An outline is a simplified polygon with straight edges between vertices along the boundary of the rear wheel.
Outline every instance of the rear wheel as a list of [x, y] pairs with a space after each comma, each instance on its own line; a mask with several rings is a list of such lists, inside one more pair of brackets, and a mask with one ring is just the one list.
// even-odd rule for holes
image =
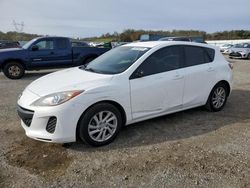
[[100, 103], [95, 105], [88, 110], [87, 111], [81, 119], [78, 126], [78, 134], [81, 140], [93, 146], [100, 146], [108, 144], [112, 142], [115, 138], [119, 132], [122, 124], [122, 118], [121, 114], [117, 108], [111, 104], [107, 103]]
[[22, 76], [23, 78], [23, 76], [25, 72], [23, 65], [21, 63], [13, 61], [14, 62], [10, 62], [5, 65], [3, 69], [3, 71], [6, 77], [10, 78], [11, 79], [20, 79]]
[[213, 88], [210, 94], [206, 104], [205, 106], [209, 111], [213, 111], [216, 112], [222, 110], [226, 103], [228, 95], [228, 89], [225, 84], [221, 83], [219, 83]]

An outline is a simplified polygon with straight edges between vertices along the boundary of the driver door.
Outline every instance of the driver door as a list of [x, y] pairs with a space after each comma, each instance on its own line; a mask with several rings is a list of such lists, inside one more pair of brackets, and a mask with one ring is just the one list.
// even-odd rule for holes
[[35, 50], [31, 48], [30, 51], [30, 67], [39, 68], [48, 68], [53, 67], [55, 59], [54, 57], [55, 55], [55, 43], [53, 39], [41, 39], [33, 45], [38, 47]]
[[172, 46], [163, 48], [155, 52], [146, 59], [137, 69], [130, 77], [130, 86], [131, 98], [132, 114], [133, 119], [138, 119], [157, 114], [164, 113], [169, 111], [173, 111], [182, 107], [182, 103], [184, 84], [184, 73], [182, 69], [183, 63], [183, 57], [182, 48], [178, 46]]

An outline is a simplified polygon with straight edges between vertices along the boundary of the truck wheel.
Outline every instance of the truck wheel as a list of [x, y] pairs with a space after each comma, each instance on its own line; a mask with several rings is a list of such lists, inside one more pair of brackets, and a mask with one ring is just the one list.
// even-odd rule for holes
[[22, 76], [23, 78], [23, 76], [25, 72], [24, 68], [22, 64], [18, 62], [13, 61], [8, 63], [4, 66], [3, 71], [6, 77], [10, 78], [11, 79], [20, 79]]

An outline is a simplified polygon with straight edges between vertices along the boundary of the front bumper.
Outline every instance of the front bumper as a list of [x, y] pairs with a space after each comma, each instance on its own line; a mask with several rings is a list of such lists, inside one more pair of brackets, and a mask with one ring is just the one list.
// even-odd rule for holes
[[231, 52], [229, 55], [229, 57], [238, 58], [246, 58], [249, 56], [245, 53], [235, 52]]
[[82, 111], [78, 110], [80, 107], [74, 104], [63, 108], [62, 106], [50, 107], [39, 107], [31, 109], [26, 107], [27, 108], [21, 107], [23, 106], [18, 105], [17, 110], [18, 114], [21, 119], [21, 124], [24, 129], [27, 136], [36, 140], [45, 141], [43, 142], [63, 143], [76, 142], [76, 129], [79, 118], [80, 119]]

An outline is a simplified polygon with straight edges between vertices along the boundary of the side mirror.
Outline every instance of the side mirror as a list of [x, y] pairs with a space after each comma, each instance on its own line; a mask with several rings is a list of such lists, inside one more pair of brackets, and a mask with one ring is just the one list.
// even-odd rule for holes
[[40, 49], [39, 48], [37, 45], [33, 45], [31, 48], [32, 51], [36, 51]]
[[144, 71], [139, 69], [137, 70], [135, 70], [137, 71], [133, 73], [130, 77], [130, 79], [134, 79], [143, 77], [144, 75]]

